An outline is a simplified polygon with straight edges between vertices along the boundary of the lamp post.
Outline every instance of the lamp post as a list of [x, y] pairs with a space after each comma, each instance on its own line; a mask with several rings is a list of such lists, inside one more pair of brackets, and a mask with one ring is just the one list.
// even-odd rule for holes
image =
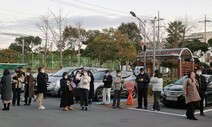
[[[144, 68], [146, 71], [146, 21], [144, 20], [145, 21], [142, 20], [138, 17], [136, 15], [133, 11], [130, 11], [130, 14], [134, 17], [138, 19], [139, 23], [140, 33], [143, 37], [144, 43]], [[142, 34], [142, 28], [144, 32]]]

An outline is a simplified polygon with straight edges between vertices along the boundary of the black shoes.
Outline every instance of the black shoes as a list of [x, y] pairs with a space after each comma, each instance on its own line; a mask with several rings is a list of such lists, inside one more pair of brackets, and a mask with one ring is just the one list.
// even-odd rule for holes
[[142, 107], [135, 107], [138, 109], [142, 109]]
[[88, 111], [88, 109], [89, 108], [85, 107], [85, 111]]
[[207, 116], [203, 113], [200, 113], [200, 116]]

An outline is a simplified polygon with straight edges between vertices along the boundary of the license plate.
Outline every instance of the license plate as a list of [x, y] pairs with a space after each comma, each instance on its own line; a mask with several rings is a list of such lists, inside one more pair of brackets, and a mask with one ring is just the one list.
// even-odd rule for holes
[[166, 97], [166, 100], [173, 101], [177, 101], [179, 99], [175, 97]]

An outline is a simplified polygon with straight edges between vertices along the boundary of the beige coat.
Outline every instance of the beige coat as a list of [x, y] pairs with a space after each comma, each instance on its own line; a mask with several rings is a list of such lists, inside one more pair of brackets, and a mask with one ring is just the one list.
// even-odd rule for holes
[[78, 87], [83, 89], [87, 89], [90, 90], [90, 84], [91, 78], [88, 76], [82, 76], [80, 80], [79, 86]]
[[198, 81], [194, 81], [194, 82], [189, 78], [185, 80], [183, 86], [183, 91], [185, 98], [186, 104], [190, 103], [191, 102], [197, 102], [201, 100], [200, 97], [198, 90], [199, 86], [200, 85], [196, 82]]
[[123, 79], [120, 77], [115, 76], [114, 78], [113, 76], [113, 89], [116, 90], [121, 90], [122, 85], [121, 81]]

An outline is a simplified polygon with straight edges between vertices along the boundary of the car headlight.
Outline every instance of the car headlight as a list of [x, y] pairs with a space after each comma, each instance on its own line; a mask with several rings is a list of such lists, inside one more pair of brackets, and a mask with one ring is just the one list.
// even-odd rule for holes
[[55, 81], [50, 84], [50, 86], [55, 87], [58, 85], [60, 85], [60, 81], [58, 80], [59, 81]]

